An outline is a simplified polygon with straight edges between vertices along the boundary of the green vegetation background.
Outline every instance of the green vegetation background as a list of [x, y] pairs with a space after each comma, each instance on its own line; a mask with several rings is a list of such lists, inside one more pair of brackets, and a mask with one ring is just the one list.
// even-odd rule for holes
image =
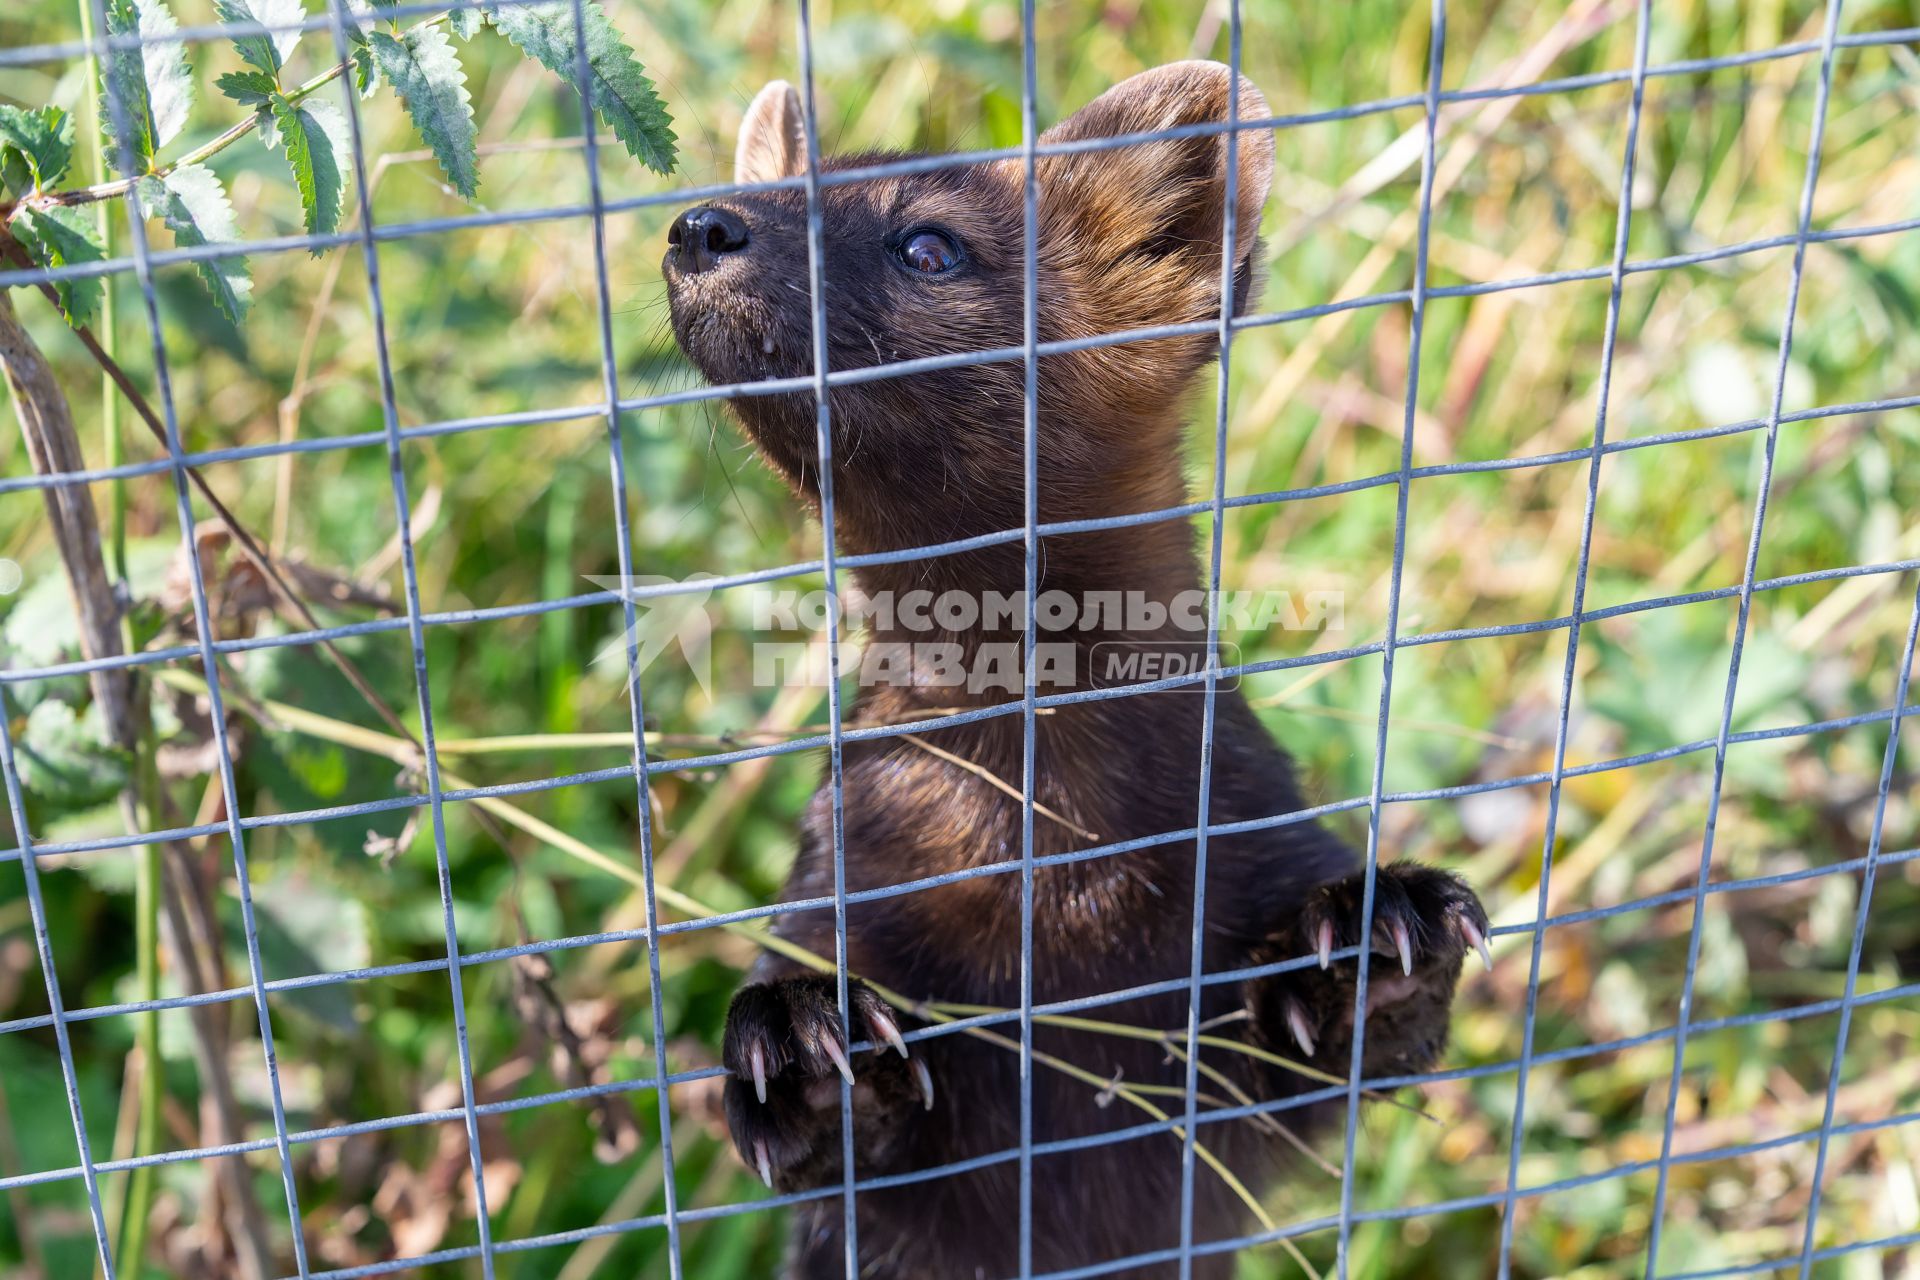
[[[540, 219], [383, 242], [379, 262], [403, 424], [593, 404], [602, 394], [591, 241], [582, 218]], [[1557, 914], [1676, 892], [1680, 900], [1552, 930], [1544, 947], [1536, 1052], [1638, 1036], [1676, 1021], [1711, 773], [1710, 751], [1567, 784], [1550, 903]], [[256, 255], [256, 305], [240, 331], [223, 322], [186, 266], [158, 278], [174, 396], [189, 449], [344, 436], [382, 427], [365, 269], [352, 249]], [[604, 421], [580, 418], [414, 440], [405, 447], [424, 608], [440, 612], [562, 598], [617, 570]], [[1485, 281], [1609, 262], [1629, 91], [1623, 83], [1449, 112], [1431, 247], [1436, 282]], [[1630, 243], [1634, 261], [1792, 233], [1807, 157], [1818, 57], [1649, 80]], [[1591, 438], [1608, 286], [1604, 280], [1432, 302], [1417, 393], [1416, 464], [1583, 450]], [[841, 1], [814, 9], [827, 148], [1004, 146], [1019, 142], [1017, 5]], [[1375, 475], [1397, 465], [1409, 313], [1400, 305], [1250, 331], [1235, 346], [1228, 488], [1244, 494]], [[426, 650], [441, 739], [544, 738], [447, 762], [464, 779], [492, 784], [623, 764], [626, 749], [556, 738], [627, 728], [615, 606], [432, 628]], [[1792, 258], [1784, 246], [1626, 282], [1608, 436], [1620, 440], [1765, 415]], [[269, 978], [444, 956], [431, 833], [393, 816], [253, 830], [247, 844]], [[1578, 462], [1419, 481], [1413, 490], [1402, 627], [1421, 632], [1563, 616], [1569, 609], [1587, 466]], [[1417, 109], [1280, 132], [1264, 306], [1281, 309], [1408, 285], [1418, 154], [1392, 151]], [[676, 578], [807, 560], [819, 536], [711, 402], [630, 415], [624, 423], [637, 571]], [[312, 1129], [458, 1104], [448, 981], [436, 971], [274, 997], [273, 1016], [290, 1124]], [[1603, 465], [1589, 608], [1739, 582], [1763, 439], [1755, 431], [1609, 455]], [[1400, 655], [1386, 782], [1397, 793], [1514, 776], [1550, 767], [1564, 631], [1411, 648]], [[1908, 408], [1783, 426], [1759, 577], [1920, 557], [1920, 413]], [[584, 202], [575, 100], [500, 41], [462, 45], [482, 143], [479, 204], [453, 194], [390, 95], [365, 105], [378, 222]], [[726, 181], [739, 113], [764, 80], [797, 76], [793, 5], [755, 0], [615, 0], [607, 9], [662, 89], [684, 150], [669, 180], [603, 147], [611, 197]], [[1734, 728], [1790, 725], [1890, 707], [1916, 579], [1911, 571], [1767, 591], [1756, 597]], [[315, 1267], [347, 1266], [475, 1241], [461, 1126], [437, 1123], [297, 1146], [297, 1179]], [[1737, 602], [1722, 598], [1586, 626], [1568, 761], [1592, 762], [1714, 736]], [[1761, 876], [1865, 856], [1887, 728], [1883, 724], [1734, 746], [1718, 821], [1715, 877]], [[511, 1112], [483, 1126], [496, 1241], [660, 1211], [656, 1105], [645, 1090], [616, 1103], [635, 1125], [571, 1102]], [[1788, 411], [1920, 392], [1920, 232], [1812, 247], [1785, 391]], [[1344, 630], [1230, 635], [1249, 659], [1370, 642], [1383, 625], [1395, 496], [1386, 488], [1234, 511], [1225, 538], [1229, 588], [1344, 593]], [[1859, 884], [1846, 874], [1709, 898], [1693, 1016], [1720, 1019], [1839, 995]], [[794, 757], [659, 780], [661, 876], [720, 910], [771, 899], [821, 762]], [[399, 592], [387, 458], [378, 445], [210, 466], [214, 489], [279, 550], [375, 590]], [[1418, 93], [1425, 72], [1426, 5], [1246, 3], [1245, 68], [1281, 113]], [[1697, 1034], [1689, 1046], [1674, 1150], [1688, 1154], [1817, 1128], [1838, 1017], [1826, 1014]], [[505, 850], [458, 804], [446, 826], [463, 948], [633, 926], [632, 885], [516, 828]], [[1920, 62], [1911, 43], [1839, 53], [1814, 219], [1827, 228], [1920, 216]], [[1505, 1185], [1516, 1076], [1510, 1068], [1424, 1090], [1425, 1118], [1377, 1107], [1363, 1121], [1356, 1203], [1374, 1209], [1481, 1195]], [[1672, 1047], [1659, 1040], [1534, 1069], [1521, 1178], [1534, 1186], [1658, 1156]], [[1798, 1252], [1815, 1144], [1797, 1141], [1674, 1167], [1661, 1273], [1740, 1265]], [[1149, 0], [1042, 5], [1037, 35], [1045, 122], [1146, 65], [1225, 52], [1222, 7]], [[1635, 14], [1624, 0], [1532, 4], [1452, 5], [1445, 75], [1450, 88], [1629, 67]], [[1501, 924], [1532, 917], [1548, 794], [1542, 785], [1388, 808], [1384, 848], [1465, 871]], [[712, 692], [669, 659], [647, 670], [646, 708], [668, 755], [710, 750], [722, 734], [816, 724], [822, 705], [751, 685], [749, 594], [716, 595]], [[133, 856], [121, 850], [45, 860], [43, 875], [65, 1003], [76, 1009], [135, 997]], [[1520, 1204], [1514, 1273], [1528, 1277], [1641, 1275], [1655, 1175], [1647, 1168]], [[1360, 659], [1249, 682], [1323, 801], [1367, 793], [1380, 663]], [[284, 812], [404, 794], [413, 784], [390, 760], [235, 711], [244, 812]], [[645, 950], [615, 943], [555, 954], [551, 982], [590, 1070], [625, 1079], [652, 1074]], [[642, 396], [698, 383], [670, 342], [658, 269], [671, 203], [609, 218], [608, 248], [621, 393]], [[1920, 1129], [1904, 1125], [1834, 1139], [1817, 1242], [1831, 1246], [1920, 1228]], [[502, 963], [466, 969], [466, 1011], [483, 1097], [512, 1098], [577, 1084]], [[51, 1033], [0, 1035], [0, 1175], [76, 1162]], [[1822, 11], [1804, 0], [1666, 0], [1652, 7], [1654, 64], [1818, 40]], [[1920, 1005], [1909, 995], [1859, 1010], [1846, 1051], [1838, 1120], [1882, 1120], [1920, 1106]], [[709, 1065], [750, 942], [705, 929], [661, 948], [672, 1067]], [[1499, 1211], [1476, 1207], [1356, 1230], [1355, 1277], [1488, 1276]], [[23, 566], [25, 587], [2, 603], [10, 663], [70, 642], [70, 611], [37, 495], [0, 498], [0, 554]], [[81, 1183], [71, 1178], [0, 1198], [0, 1275], [82, 1276], [94, 1263]], [[158, 1174], [144, 1275], [233, 1275], [206, 1168], [183, 1162]], [[1530, 948], [1525, 934], [1501, 938], [1495, 971], [1463, 981], [1452, 1064], [1510, 1064], [1520, 1053]], [[131, 1151], [133, 1017], [72, 1027], [95, 1155]], [[377, 731], [382, 725], [314, 650], [280, 648], [235, 656], [234, 689]], [[763, 1194], [722, 1143], [708, 1088], [673, 1091], [680, 1205], [715, 1206]], [[513, 803], [629, 867], [637, 865], [634, 786], [620, 781], [524, 794]], [[1919, 861], [1880, 875], [1860, 983], [1871, 992], [1920, 979]], [[648, 1230], [500, 1257], [503, 1278], [665, 1275], [664, 1233]], [[162, 473], [126, 482], [138, 594], [180, 617], [172, 482]], [[687, 1276], [769, 1275], [782, 1249], [782, 1216], [755, 1212], [683, 1227]], [[249, 139], [216, 159], [247, 236], [297, 233], [300, 207], [279, 158]], [[46, 1011], [17, 864], [0, 864], [0, 1020]], [[163, 1149], [205, 1141], [185, 1014], [163, 1016]], [[42, 298], [14, 298], [56, 365], [98, 463], [99, 377]], [[222, 814], [188, 698], [160, 763], [184, 819]], [[270, 1134], [250, 1003], [221, 1005], [248, 1136]], [[402, 717], [416, 719], [405, 632], [345, 645]], [[79, 64], [0, 69], [0, 100], [83, 108]], [[71, 0], [12, 0], [0, 22], [5, 47], [78, 38]], [[229, 850], [195, 845], [225, 931], [225, 984], [246, 983]], [[1338, 1182], [1306, 1163], [1269, 1205], [1281, 1223], [1337, 1209]], [[239, 63], [220, 41], [191, 50], [203, 87], [188, 146], [236, 118], [205, 82]], [[245, 1158], [282, 1274], [292, 1261], [273, 1151]], [[1886, 814], [1889, 853], [1920, 843], [1910, 730]], [[117, 279], [119, 350], [151, 395], [150, 343], [130, 276]], [[1842, 13], [1849, 33], [1920, 25], [1912, 0], [1853, 0]], [[220, 555], [227, 635], [276, 628]], [[1913, 1276], [1913, 1256], [1895, 1248], [1817, 1266], [1821, 1277]], [[43, 825], [40, 840], [116, 833], [111, 805]], [[1246, 1255], [1247, 1278], [1300, 1271], [1271, 1247]], [[3, 474], [29, 470], [13, 430], [0, 432]], [[1320, 1269], [1334, 1248], [1325, 1231], [1298, 1242]], [[310, 34], [297, 65], [326, 66], [325, 36]], [[392, 857], [366, 853], [369, 831], [403, 840]], [[213, 21], [209, 3], [180, 0], [183, 24]], [[45, 693], [12, 688], [17, 718]], [[128, 456], [157, 456], [135, 423]]]

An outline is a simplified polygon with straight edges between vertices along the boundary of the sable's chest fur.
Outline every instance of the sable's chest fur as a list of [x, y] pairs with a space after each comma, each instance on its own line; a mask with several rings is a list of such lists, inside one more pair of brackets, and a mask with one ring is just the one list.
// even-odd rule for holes
[[[1184, 975], [1190, 966], [1194, 840], [1167, 836], [1194, 829], [1198, 818], [1201, 700], [1197, 693], [1175, 693], [1060, 709], [1035, 721], [1035, 799], [1067, 822], [1034, 813], [1033, 929], [1036, 986], [1045, 998], [1066, 998]], [[1016, 998], [1020, 959], [1022, 815], [1020, 802], [978, 774], [902, 739], [848, 745], [843, 756], [845, 886], [852, 895], [975, 869], [1001, 869], [848, 906], [849, 963], [854, 970], [912, 996], [980, 1003]], [[1316, 857], [1293, 857], [1291, 827], [1208, 842], [1208, 950], [1223, 963], [1255, 942], [1277, 905], [1335, 871]], [[1299, 806], [1274, 747], [1235, 692], [1220, 693], [1210, 819], [1217, 824], [1282, 814]], [[1017, 788], [1022, 768], [1021, 717], [1010, 715], [928, 735], [926, 741]], [[792, 898], [833, 894], [831, 790], [824, 786], [808, 809]], [[813, 939], [831, 938], [831, 914], [810, 911], [794, 933]], [[1073, 853], [1137, 839], [1143, 846], [1074, 860]], [[878, 713], [864, 708], [859, 719], [880, 722]]]

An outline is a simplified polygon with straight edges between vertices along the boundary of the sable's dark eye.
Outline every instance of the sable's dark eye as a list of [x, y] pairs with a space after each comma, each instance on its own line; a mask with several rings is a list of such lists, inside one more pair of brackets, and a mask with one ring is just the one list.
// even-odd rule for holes
[[903, 263], [914, 271], [931, 275], [941, 274], [951, 270], [959, 264], [960, 258], [959, 248], [951, 238], [940, 232], [932, 230], [919, 230], [908, 236], [900, 245], [897, 251]]

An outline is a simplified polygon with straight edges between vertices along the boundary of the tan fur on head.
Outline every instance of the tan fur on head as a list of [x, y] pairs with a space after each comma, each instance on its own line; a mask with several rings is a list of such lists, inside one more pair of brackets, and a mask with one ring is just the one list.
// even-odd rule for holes
[[[1218, 351], [1212, 320], [1249, 308], [1259, 272], [1259, 218], [1275, 173], [1265, 98], [1219, 63], [1185, 61], [1130, 77], [1043, 135], [1049, 145], [1145, 135], [1152, 140], [1037, 158], [1038, 336], [1044, 343], [1161, 325], [1192, 326], [1191, 333], [1047, 356], [1038, 371], [1042, 518], [1068, 520], [1175, 505], [1182, 492], [1179, 446], [1186, 392]], [[1008, 348], [1023, 340], [1024, 170], [1017, 159], [823, 185], [814, 203], [799, 190], [755, 191], [710, 202], [748, 232], [732, 249], [698, 260], [674, 247], [665, 263], [676, 337], [716, 384], [801, 375], [812, 369], [808, 209], [819, 209], [830, 370]], [[839, 484], [835, 531], [845, 545], [873, 552], [923, 544], [933, 528], [952, 538], [1015, 527], [1023, 516], [1021, 443], [1024, 370], [1015, 362], [991, 361], [836, 387], [831, 406]], [[747, 183], [790, 181], [807, 165], [799, 95], [779, 81], [757, 94], [738, 137], [738, 178]], [[770, 463], [809, 500], [817, 496], [816, 407], [807, 395], [744, 397], [732, 406]], [[1133, 537], [1049, 543], [1047, 573], [1138, 581], [1147, 565], [1184, 574], [1190, 538], [1171, 524]], [[922, 275], [901, 254], [909, 236], [943, 236], [958, 256], [950, 270]], [[888, 162], [892, 155], [823, 157], [826, 174]], [[1230, 176], [1235, 227], [1230, 250], [1222, 245]], [[1252, 126], [1226, 136], [1230, 112]], [[999, 566], [1024, 571], [1016, 547]], [[1184, 128], [1208, 130], [1170, 138], [1151, 135]], [[970, 572], [999, 553], [980, 552]]]
[[776, 80], [769, 83], [755, 96], [744, 117], [737, 141], [735, 159], [735, 179], [744, 183], [772, 182], [804, 173], [807, 167], [807, 155], [802, 104], [794, 86], [782, 80]]
[[[1124, 296], [1138, 304], [1138, 313], [1104, 317], [1109, 327], [1203, 318], [1218, 312], [1220, 239], [1223, 228], [1229, 154], [1235, 155], [1235, 257], [1237, 270], [1246, 273], [1274, 172], [1274, 143], [1266, 128], [1240, 131], [1232, 145], [1225, 134], [1201, 135], [1042, 158], [1038, 166], [1042, 238], [1055, 265], [1073, 273], [1096, 275], [1118, 268], [1132, 277]], [[1125, 80], [1041, 136], [1044, 143], [1072, 142], [1228, 121], [1230, 68], [1209, 61], [1183, 61], [1151, 69]], [[1267, 119], [1271, 113], [1261, 92], [1243, 76], [1238, 81], [1237, 108], [1240, 121]]]

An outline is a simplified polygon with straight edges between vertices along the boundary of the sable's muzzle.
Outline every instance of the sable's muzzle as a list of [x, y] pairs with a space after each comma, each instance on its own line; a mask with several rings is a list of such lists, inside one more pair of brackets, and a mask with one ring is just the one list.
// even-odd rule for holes
[[724, 256], [746, 249], [750, 241], [750, 232], [745, 220], [731, 211], [717, 206], [703, 205], [685, 211], [674, 221], [668, 233], [669, 257], [677, 270], [689, 275], [701, 273], [715, 267]]

